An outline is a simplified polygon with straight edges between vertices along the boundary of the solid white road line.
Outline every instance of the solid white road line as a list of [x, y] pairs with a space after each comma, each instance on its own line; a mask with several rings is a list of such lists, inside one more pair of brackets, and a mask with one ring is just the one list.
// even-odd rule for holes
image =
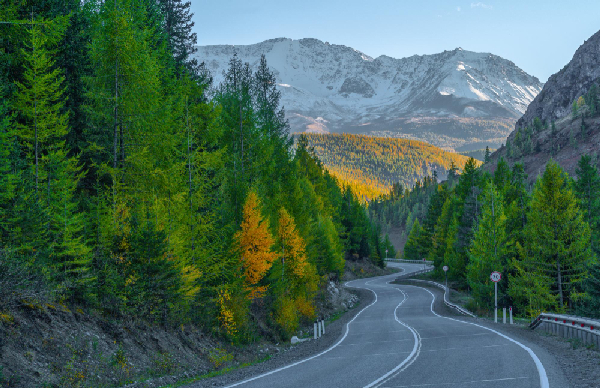
[[518, 380], [529, 379], [528, 377], [510, 377], [508, 378], [490, 379], [474, 380], [462, 382], [455, 382], [443, 383], [429, 384], [407, 385], [403, 385], [387, 386], [384, 388], [403, 388], [420, 387], [443, 386], [453, 385], [464, 386], [464, 384], [470, 384], [490, 382], [497, 382]]
[[537, 356], [530, 348], [519, 342], [497, 331], [487, 327], [473, 323], [467, 322], [452, 318], [448, 317], [444, 317], [438, 314], [433, 310], [433, 306], [435, 301], [435, 296], [432, 292], [425, 288], [416, 286], [409, 286], [422, 289], [426, 291], [431, 294], [433, 298], [431, 304], [430, 308], [432, 313], [438, 317], [458, 322], [475, 326], [492, 332], [512, 342], [520, 347], [526, 351], [530, 356], [533, 360], [537, 368], [540, 380], [540, 384], [541, 388], [549, 388], [549, 381], [545, 369], [543, 365]]
[[[367, 309], [375, 304], [378, 300], [377, 293], [373, 290], [369, 288], [365, 287], [356, 287], [350, 286], [348, 287], [366, 289], [370, 291], [375, 295], [375, 299], [372, 303], [365, 307], [350, 320], [346, 325], [346, 330], [342, 338], [336, 343], [329, 348], [322, 352], [310, 357], [296, 362], [273, 370], [253, 377], [227, 386], [224, 388], [229, 388], [238, 386], [273, 374], [282, 371], [311, 360], [321, 356], [329, 352], [341, 344], [345, 339], [348, 336], [350, 324]], [[378, 278], [372, 280], [365, 283], [365, 286], [372, 282]], [[348, 286], [349, 282], [345, 282], [345, 286]]]
[[412, 350], [408, 357], [393, 369], [371, 383], [365, 386], [364, 388], [369, 388], [381, 385], [387, 380], [392, 378], [407, 368], [416, 360], [420, 353], [421, 346], [421, 342], [420, 337], [418, 332], [408, 325], [398, 319], [397, 312], [398, 308], [409, 298], [403, 291], [398, 288], [395, 288], [403, 294], [404, 298], [396, 307], [394, 311], [394, 317], [396, 321], [402, 325], [410, 330], [413, 335], [414, 341], [414, 345]]

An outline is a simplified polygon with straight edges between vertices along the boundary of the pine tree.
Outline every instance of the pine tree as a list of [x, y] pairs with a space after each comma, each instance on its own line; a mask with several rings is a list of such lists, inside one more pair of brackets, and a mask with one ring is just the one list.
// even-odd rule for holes
[[484, 163], [489, 163], [490, 159], [491, 152], [490, 151], [489, 146], [486, 146], [484, 161]]
[[15, 101], [15, 107], [21, 116], [17, 124], [19, 138], [26, 145], [29, 157], [34, 167], [35, 187], [37, 192], [42, 172], [41, 159], [44, 154], [55, 147], [61, 147], [61, 142], [68, 131], [68, 115], [63, 113], [64, 101], [64, 78], [60, 69], [55, 67], [54, 48], [65, 32], [68, 22], [67, 17], [58, 17], [53, 20], [40, 19], [31, 21], [31, 26], [27, 31], [28, 37], [23, 54], [25, 69], [24, 79], [23, 83], [17, 82], [18, 91]]
[[[9, 242], [8, 238], [11, 227], [10, 221], [12, 213], [14, 201], [18, 191], [17, 186], [20, 179], [20, 171], [16, 170], [14, 161], [17, 157], [17, 149], [16, 138], [6, 102], [3, 98], [0, 104], [0, 247], [4, 246]], [[0, 88], [0, 96], [2, 96], [2, 91]]]
[[[262, 297], [267, 289], [261, 282], [271, 267], [276, 255], [272, 250], [274, 242], [273, 238], [270, 233], [268, 220], [263, 218], [261, 211], [261, 203], [257, 195], [254, 191], [250, 191], [245, 202], [243, 212], [243, 221], [241, 225], [241, 230], [237, 232], [234, 238], [236, 247], [239, 253], [241, 260], [245, 282], [245, 286], [250, 300]], [[297, 241], [292, 241], [287, 244], [292, 244]]]
[[582, 155], [576, 170], [577, 179], [574, 183], [575, 193], [580, 201], [585, 220], [589, 224], [591, 231], [591, 241], [592, 249], [596, 254], [600, 254], [600, 200], [597, 195], [600, 191], [600, 176], [596, 167], [591, 163], [591, 156], [587, 155]]
[[[494, 299], [493, 285], [489, 277], [491, 272], [498, 271], [506, 275], [505, 270], [506, 264], [503, 260], [506, 241], [505, 227], [506, 219], [504, 213], [502, 196], [497, 190], [493, 183], [488, 183], [483, 193], [482, 204], [482, 214], [476, 230], [472, 244], [469, 250], [469, 263], [467, 267], [467, 280], [475, 299], [480, 306], [492, 307]], [[506, 287], [501, 287], [501, 296]]]
[[190, 57], [196, 52], [197, 34], [192, 31], [194, 24], [192, 20], [194, 14], [190, 11], [191, 1], [177, 0], [159, 0], [158, 3], [163, 19], [161, 25], [167, 37], [169, 49], [174, 57], [177, 67], [184, 67], [194, 75], [198, 77], [200, 69], [196, 59]]
[[510, 169], [507, 162], [502, 157], [497, 165], [494, 175], [493, 182], [497, 189], [500, 193], [505, 194], [506, 191], [510, 182], [511, 176]]
[[[547, 165], [544, 174], [537, 180], [532, 196], [531, 207], [527, 216], [528, 220], [525, 232], [525, 241], [522, 250], [523, 262], [517, 264], [520, 270], [527, 272], [527, 276], [533, 276], [546, 292], [539, 296], [543, 303], [534, 303], [538, 307], [554, 308], [563, 311], [568, 306], [573, 308], [573, 303], [581, 297], [578, 287], [585, 278], [586, 266], [593, 257], [589, 248], [590, 231], [577, 202], [575, 195], [568, 185], [565, 174], [556, 162], [550, 161]], [[550, 300], [555, 301], [550, 305], [546, 305]], [[513, 289], [513, 297], [518, 294]], [[520, 277], [526, 276], [521, 272]]]
[[422, 228], [417, 218], [414, 223], [409, 235], [407, 242], [404, 248], [403, 259], [408, 260], [422, 260], [421, 253], [419, 243], [419, 238], [422, 232]]

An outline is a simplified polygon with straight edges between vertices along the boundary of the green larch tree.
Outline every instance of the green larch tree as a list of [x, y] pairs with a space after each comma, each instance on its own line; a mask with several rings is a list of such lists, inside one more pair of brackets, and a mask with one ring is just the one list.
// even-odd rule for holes
[[[536, 305], [563, 311], [568, 307], [572, 308], [574, 303], [581, 297], [580, 284], [586, 279], [586, 267], [593, 257], [589, 246], [590, 230], [579, 207], [575, 194], [568, 184], [566, 175], [556, 162], [550, 160], [544, 173], [537, 181], [533, 191], [530, 207], [527, 217], [528, 221], [525, 231], [525, 239], [521, 255], [524, 259], [517, 266], [528, 274], [521, 273], [516, 276], [534, 276], [541, 287], [553, 295], [540, 295], [540, 299], [546, 299], [543, 304]], [[543, 305], [551, 300], [555, 301], [550, 305]], [[513, 289], [514, 296], [517, 290]]]
[[[484, 189], [482, 201], [482, 214], [476, 229], [473, 241], [469, 249], [469, 263], [467, 267], [467, 281], [477, 303], [484, 308], [493, 306], [494, 296], [494, 288], [489, 275], [494, 271], [499, 271], [506, 277], [506, 263], [503, 261], [506, 241], [505, 225], [506, 221], [503, 205], [503, 198], [491, 181]], [[501, 287], [500, 293], [502, 294], [506, 287]]]

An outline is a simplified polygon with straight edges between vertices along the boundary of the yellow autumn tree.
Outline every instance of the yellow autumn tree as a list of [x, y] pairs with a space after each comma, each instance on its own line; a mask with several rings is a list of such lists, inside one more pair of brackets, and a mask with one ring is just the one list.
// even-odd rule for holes
[[279, 292], [276, 310], [275, 319], [285, 333], [289, 335], [297, 328], [300, 316], [314, 318], [314, 307], [312, 302], [314, 294], [317, 290], [318, 276], [314, 265], [308, 261], [305, 242], [299, 234], [293, 219], [285, 209], [281, 208], [279, 212], [278, 241], [279, 256], [281, 259], [274, 271], [274, 276], [277, 280]]
[[271, 249], [274, 243], [273, 237], [269, 231], [269, 224], [267, 219], [263, 218], [261, 211], [261, 204], [257, 194], [253, 191], [249, 191], [243, 210], [243, 220], [241, 226], [241, 230], [236, 233], [234, 237], [236, 247], [239, 251], [243, 270], [245, 287], [250, 300], [262, 297], [265, 293], [267, 286], [259, 285], [269, 270], [276, 255]]

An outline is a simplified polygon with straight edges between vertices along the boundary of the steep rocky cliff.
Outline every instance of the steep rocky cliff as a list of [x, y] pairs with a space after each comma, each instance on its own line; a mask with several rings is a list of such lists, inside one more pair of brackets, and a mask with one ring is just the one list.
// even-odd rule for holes
[[[512, 165], [517, 162], [522, 162], [530, 181], [534, 181], [538, 175], [544, 171], [546, 163], [551, 159], [557, 161], [566, 172], [574, 177], [577, 163], [583, 154], [593, 155], [593, 162], [597, 163], [600, 150], [600, 95], [598, 91], [598, 82], [600, 82], [600, 31], [590, 38], [578, 49], [570, 62], [561, 70], [550, 78], [540, 93], [529, 106], [523, 117], [517, 122], [515, 130], [509, 136], [505, 145], [491, 155], [491, 162], [483, 167], [493, 171], [498, 161], [503, 158]], [[576, 113], [572, 112], [572, 103], [580, 98], [584, 97]]]
[[517, 123], [517, 127], [523, 127], [531, 123], [537, 116], [543, 121], [549, 122], [560, 119], [570, 114], [572, 102], [588, 91], [591, 86], [600, 76], [600, 31], [599, 31], [580, 46], [569, 63], [557, 73], [551, 76], [541, 91], [528, 107], [525, 113]]

